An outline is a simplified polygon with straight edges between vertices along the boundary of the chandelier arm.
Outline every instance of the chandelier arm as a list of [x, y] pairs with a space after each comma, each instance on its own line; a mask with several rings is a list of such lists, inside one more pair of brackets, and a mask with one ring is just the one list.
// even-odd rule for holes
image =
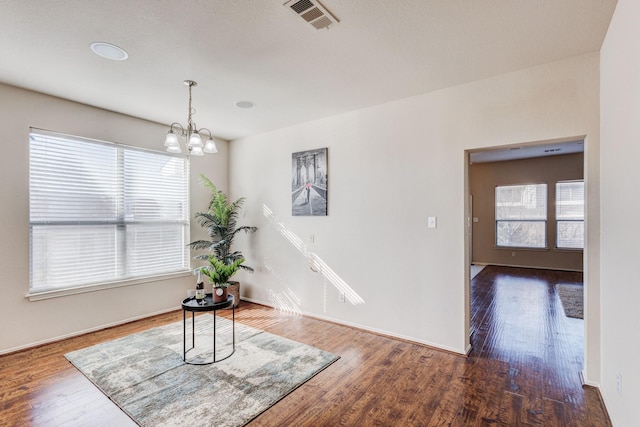
[[208, 135], [209, 139], [213, 139], [213, 137], [212, 133], [209, 129], [205, 128], [195, 130], [200, 134], [202, 134], [204, 132], [208, 133]]
[[176, 122], [175, 122], [170, 125], [170, 131], [173, 132], [174, 132], [174, 128], [175, 129], [179, 130], [179, 135], [184, 136], [186, 133], [184, 127], [180, 124]]

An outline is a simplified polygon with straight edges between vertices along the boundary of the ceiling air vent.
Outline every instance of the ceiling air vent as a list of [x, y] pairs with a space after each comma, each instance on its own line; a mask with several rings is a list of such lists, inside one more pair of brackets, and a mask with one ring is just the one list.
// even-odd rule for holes
[[317, 29], [325, 29], [330, 27], [331, 25], [340, 22], [333, 15], [316, 0], [290, 0], [283, 5], [288, 8], [296, 14], [304, 19], [308, 23]]

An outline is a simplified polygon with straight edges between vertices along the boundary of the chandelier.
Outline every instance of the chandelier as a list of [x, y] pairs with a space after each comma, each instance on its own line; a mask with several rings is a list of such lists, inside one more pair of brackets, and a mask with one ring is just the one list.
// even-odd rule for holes
[[[192, 108], [192, 94], [191, 96], [192, 87], [197, 85], [197, 82], [190, 80], [185, 80], [184, 84], [188, 86], [189, 90], [188, 118], [186, 128], [176, 122], [172, 123], [166, 136], [164, 145], [169, 153], [182, 153], [181, 142], [185, 145], [190, 155], [198, 156], [202, 156], [206, 153], [217, 153], [217, 148], [215, 142], [212, 137], [211, 131], [205, 128], [197, 129], [196, 125], [192, 120], [192, 115], [195, 114], [195, 108]], [[208, 138], [203, 146], [201, 136], [202, 132], [208, 134]], [[184, 137], [184, 141], [181, 141], [180, 137]]]

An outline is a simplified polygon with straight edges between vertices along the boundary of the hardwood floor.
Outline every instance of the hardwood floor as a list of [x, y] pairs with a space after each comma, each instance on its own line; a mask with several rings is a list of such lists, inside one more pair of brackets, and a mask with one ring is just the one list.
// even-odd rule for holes
[[[555, 283], [582, 283], [582, 274], [537, 270], [487, 267], [472, 281], [472, 353], [466, 358], [414, 344], [315, 319], [283, 313], [244, 301], [236, 312], [236, 320], [254, 327], [316, 346], [341, 356], [339, 360], [252, 421], [249, 426], [581, 426], [605, 427], [611, 425], [595, 389], [581, 387], [579, 374], [582, 368], [583, 320], [565, 318], [554, 288]], [[178, 311], [67, 340], [0, 357], [0, 426], [131, 426], [136, 425], [62, 357], [66, 352], [182, 319], [182, 312]]]

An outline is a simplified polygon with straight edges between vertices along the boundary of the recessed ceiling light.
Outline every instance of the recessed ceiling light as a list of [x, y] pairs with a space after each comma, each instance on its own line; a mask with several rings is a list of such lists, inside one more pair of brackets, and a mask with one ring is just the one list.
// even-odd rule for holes
[[128, 53], [121, 48], [112, 44], [104, 42], [94, 42], [90, 44], [91, 50], [96, 54], [107, 59], [120, 61], [128, 59]]
[[251, 102], [253, 101], [241, 100], [243, 101], [238, 101], [234, 104], [237, 108], [248, 109], [255, 107], [255, 103]]

